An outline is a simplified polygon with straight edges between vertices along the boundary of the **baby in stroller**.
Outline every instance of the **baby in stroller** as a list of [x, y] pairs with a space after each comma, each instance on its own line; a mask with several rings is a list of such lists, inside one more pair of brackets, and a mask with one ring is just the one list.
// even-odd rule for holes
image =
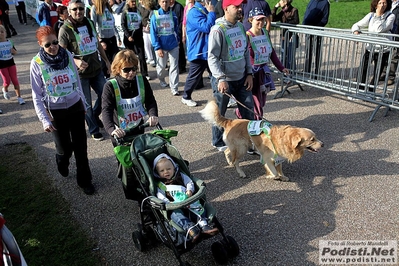
[[[162, 153], [155, 158], [153, 164], [154, 176], [160, 179], [156, 181], [157, 185], [157, 197], [167, 203], [172, 202], [180, 202], [190, 197], [194, 194], [195, 190], [194, 182], [187, 175], [180, 171], [179, 166], [175, 163], [171, 157], [164, 153]], [[207, 222], [206, 209], [197, 201], [189, 206], [188, 207], [188, 218], [183, 209], [177, 209], [172, 212], [171, 219], [182, 228], [184, 229], [191, 238], [192, 242], [196, 242], [199, 237], [201, 231], [203, 234], [214, 235], [218, 233], [218, 228], [211, 228]], [[195, 218], [196, 223], [192, 222]]]
[[[206, 198], [206, 186], [205, 182], [192, 175], [188, 167], [188, 162], [182, 158], [176, 147], [171, 144], [167, 135], [173, 133], [166, 130], [157, 130], [152, 133], [142, 134], [133, 139], [130, 148], [133, 176], [122, 180], [130, 195], [136, 195], [135, 200], [139, 202], [141, 223], [137, 223], [137, 230], [133, 231], [132, 236], [135, 247], [140, 251], [144, 251], [148, 248], [152, 248], [157, 242], [161, 242], [172, 249], [181, 266], [191, 265], [181, 259], [181, 255], [189, 251], [202, 241], [219, 235], [222, 239], [214, 241], [210, 248], [217, 263], [224, 264], [239, 255], [239, 247], [234, 238], [226, 234], [216, 215], [216, 211]], [[177, 135], [176, 131], [173, 136]]]

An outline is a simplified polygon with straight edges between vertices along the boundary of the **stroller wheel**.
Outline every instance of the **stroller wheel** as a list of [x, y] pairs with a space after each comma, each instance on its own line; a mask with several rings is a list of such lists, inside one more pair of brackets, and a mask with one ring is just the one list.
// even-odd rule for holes
[[234, 238], [232, 237], [227, 235], [226, 237], [227, 241], [225, 239], [221, 240], [221, 242], [224, 246], [227, 251], [229, 257], [232, 258], [237, 257], [239, 254], [239, 248], [238, 244]]
[[132, 234], [132, 236], [135, 246], [138, 250], [142, 252], [143, 250], [144, 252], [144, 241], [143, 236], [141, 231], [134, 231]]
[[226, 264], [228, 261], [228, 254], [223, 244], [219, 241], [215, 242], [211, 245], [211, 249], [213, 256], [215, 260], [218, 264]]

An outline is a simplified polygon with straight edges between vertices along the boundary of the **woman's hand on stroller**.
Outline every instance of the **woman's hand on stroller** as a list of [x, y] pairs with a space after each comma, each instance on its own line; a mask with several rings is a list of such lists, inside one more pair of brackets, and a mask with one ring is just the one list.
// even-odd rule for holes
[[119, 128], [117, 128], [113, 131], [112, 131], [111, 135], [118, 138], [123, 138], [126, 134], [126, 132], [122, 129], [118, 127]]
[[149, 126], [152, 127], [156, 126], [158, 124], [159, 120], [157, 116], [150, 116], [146, 123], [149, 123]]

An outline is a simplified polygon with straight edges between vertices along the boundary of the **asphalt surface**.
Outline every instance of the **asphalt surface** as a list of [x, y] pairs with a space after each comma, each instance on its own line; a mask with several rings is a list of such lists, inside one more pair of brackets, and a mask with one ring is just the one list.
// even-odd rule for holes
[[[273, 99], [275, 92], [270, 93], [265, 109], [265, 115], [272, 124], [288, 124], [312, 129], [326, 145], [318, 154], [308, 153], [300, 160], [292, 164], [286, 163], [282, 169], [291, 182], [281, 182], [266, 179], [264, 170], [257, 156], [247, 155], [242, 165], [249, 178], [240, 180], [234, 168], [228, 166], [222, 153], [217, 152], [211, 145], [211, 126], [204, 121], [198, 112], [212, 96], [209, 81], [204, 74], [205, 88], [195, 91], [193, 97], [200, 106], [191, 108], [181, 104], [180, 97], [172, 96], [169, 89], [159, 87], [154, 68], [149, 67], [152, 87], [159, 105], [160, 122], [164, 128], [178, 130], [180, 134], [172, 140], [184, 159], [188, 160], [193, 174], [207, 183], [208, 188], [207, 199], [217, 211], [217, 216], [222, 223], [227, 234], [233, 236], [240, 246], [240, 255], [229, 265], [319, 265], [319, 240], [398, 240], [399, 186], [398, 144], [399, 128], [398, 111], [391, 111], [384, 118], [385, 108], [381, 108], [373, 122], [367, 122], [375, 106], [361, 101], [349, 101], [344, 97], [309, 87], [302, 91], [294, 87], [283, 98]], [[93, 179], [97, 192], [94, 196], [86, 196], [76, 185], [74, 161], [72, 158], [69, 177], [65, 178], [58, 173], [55, 166], [55, 150], [52, 136], [44, 131], [34, 111], [29, 83], [29, 62], [39, 49], [34, 34], [38, 26], [24, 26], [19, 24], [13, 6], [11, 6], [11, 19], [19, 34], [12, 38], [19, 53], [15, 58], [23, 96], [26, 102], [23, 106], [18, 105], [11, 85], [10, 89], [12, 98], [9, 102], [1, 97], [0, 106], [4, 113], [0, 117], [1, 136], [0, 145], [21, 142], [25, 142], [34, 147], [42, 163], [46, 165], [48, 175], [72, 207], [72, 213], [81, 225], [98, 244], [93, 251], [103, 256], [103, 265], [127, 266], [134, 265], [178, 265], [171, 250], [160, 244], [143, 253], [135, 249], [131, 235], [140, 219], [137, 202], [125, 199], [120, 180], [116, 178], [116, 163], [109, 135], [101, 143], [88, 138], [88, 150]], [[215, 265], [210, 248], [213, 242], [220, 239], [219, 235], [200, 243], [191, 251], [183, 255], [184, 260], [194, 265]], [[183, 89], [186, 75], [181, 75], [179, 90]], [[232, 109], [228, 110], [227, 117], [233, 117]]]

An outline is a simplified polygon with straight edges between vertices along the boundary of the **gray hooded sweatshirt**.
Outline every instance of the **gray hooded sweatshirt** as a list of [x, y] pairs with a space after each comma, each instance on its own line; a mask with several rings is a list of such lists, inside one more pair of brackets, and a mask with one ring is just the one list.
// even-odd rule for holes
[[[237, 22], [233, 24], [229, 22], [223, 17], [216, 20], [215, 25], [211, 29], [208, 44], [208, 61], [209, 67], [213, 76], [220, 81], [236, 81], [240, 80], [245, 76], [252, 73], [252, 67], [250, 62], [250, 58], [247, 39], [244, 28], [241, 22]], [[245, 39], [245, 43], [240, 43], [240, 45], [245, 45], [245, 52], [243, 58], [235, 61], [229, 61], [229, 47], [225, 35], [226, 30], [238, 27], [241, 27]]]

